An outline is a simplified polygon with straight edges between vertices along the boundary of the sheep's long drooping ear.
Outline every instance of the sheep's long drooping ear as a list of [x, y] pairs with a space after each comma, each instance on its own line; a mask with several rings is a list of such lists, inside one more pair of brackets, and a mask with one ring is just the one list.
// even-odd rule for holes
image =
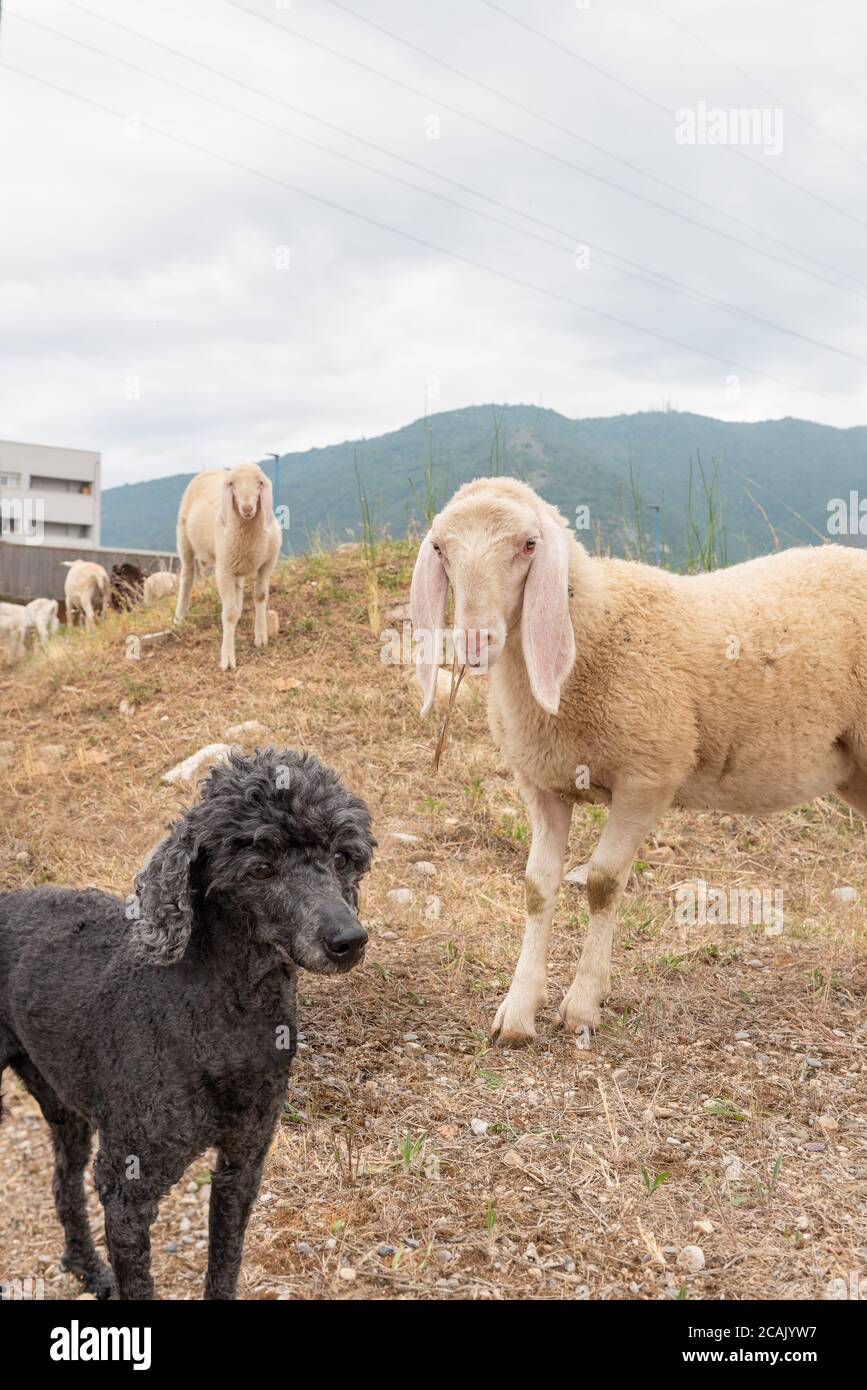
[[260, 491], [260, 503], [263, 513], [264, 524], [266, 529], [269, 529], [274, 520], [273, 493], [273, 488], [270, 479], [265, 478], [259, 485]]
[[558, 712], [561, 688], [575, 661], [575, 644], [569, 609], [568, 539], [565, 529], [543, 513], [540, 538], [525, 584], [522, 615], [522, 647], [533, 696], [546, 712], [553, 715]]
[[228, 529], [230, 516], [233, 504], [233, 495], [232, 484], [228, 475], [222, 485], [219, 513], [219, 519], [225, 530]]
[[132, 934], [139, 954], [154, 964], [169, 965], [179, 961], [186, 950], [193, 924], [193, 906], [190, 873], [196, 854], [194, 835], [187, 819], [182, 819], [175, 824], [169, 835], [152, 850], [135, 879], [133, 896], [128, 900], [127, 914], [132, 923]]
[[412, 577], [411, 590], [411, 615], [414, 632], [419, 643], [416, 660], [418, 674], [423, 694], [422, 714], [426, 714], [433, 703], [436, 687], [441, 636], [444, 626], [448, 579], [439, 555], [434, 550], [428, 533], [421, 543]]

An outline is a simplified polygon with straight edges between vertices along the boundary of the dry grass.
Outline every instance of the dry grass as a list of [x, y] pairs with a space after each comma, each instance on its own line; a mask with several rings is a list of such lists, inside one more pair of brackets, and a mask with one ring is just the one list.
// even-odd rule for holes
[[[4, 887], [56, 881], [129, 892], [133, 871], [182, 806], [181, 794], [158, 780], [168, 767], [245, 718], [266, 724], [277, 743], [309, 747], [332, 763], [372, 805], [380, 847], [362, 905], [372, 933], [366, 964], [344, 980], [301, 977], [302, 1046], [247, 1241], [243, 1297], [358, 1298], [813, 1298], [834, 1278], [867, 1273], [867, 1054], [863, 999], [867, 972], [863, 908], [840, 906], [830, 894], [837, 884], [862, 882], [866, 843], [864, 825], [832, 800], [762, 823], [710, 815], [670, 816], [628, 896], [615, 961], [613, 994], [594, 1054], [579, 1054], [554, 1026], [555, 1004], [574, 972], [587, 911], [581, 890], [564, 888], [554, 936], [551, 995], [536, 1045], [521, 1054], [490, 1050], [485, 1035], [518, 953], [527, 829], [520, 801], [489, 740], [481, 700], [458, 706], [440, 771], [430, 770], [435, 728], [421, 721], [404, 670], [383, 666], [368, 626], [368, 583], [361, 557], [318, 555], [285, 565], [275, 588], [281, 635], [263, 654], [252, 651], [250, 611], [243, 618], [237, 673], [219, 673], [217, 601], [205, 586], [184, 629], [128, 658], [127, 638], [168, 620], [171, 604], [146, 615], [111, 615], [95, 639], [78, 633], [0, 679], [4, 750], [0, 871]], [[48, 1132], [33, 1103], [6, 1074], [6, 1118], [0, 1129], [0, 1277], [44, 1276], [48, 1296], [73, 1297], [79, 1290], [54, 1264], [62, 1243], [51, 1205]], [[161, 1296], [197, 1298], [204, 1269], [205, 1159], [164, 1202], [152, 1244]], [[783, 887], [787, 919], [779, 936], [748, 926], [678, 928], [669, 902], [673, 883], [700, 876], [719, 886]], [[397, 544], [379, 553], [382, 607], [407, 595], [410, 552]], [[570, 862], [586, 858], [598, 830], [593, 813], [577, 811]], [[677, 1255], [687, 1243], [704, 1248], [706, 1269], [692, 1276], [678, 1268]], [[405, 884], [416, 896], [412, 908], [397, 912], [386, 893]], [[412, 866], [421, 857], [436, 863], [436, 878], [422, 878]], [[424, 914], [430, 892], [442, 899], [439, 919]], [[58, 764], [40, 752], [56, 742], [67, 748]], [[395, 840], [394, 830], [418, 835], [416, 845]]]

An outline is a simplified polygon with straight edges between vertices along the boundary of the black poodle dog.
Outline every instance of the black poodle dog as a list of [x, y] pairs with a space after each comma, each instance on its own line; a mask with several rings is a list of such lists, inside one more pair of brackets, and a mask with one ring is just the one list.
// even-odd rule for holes
[[[281, 1107], [296, 1041], [296, 977], [298, 967], [328, 975], [347, 971], [362, 959], [367, 936], [357, 918], [358, 883], [369, 868], [375, 843], [368, 808], [315, 756], [269, 748], [212, 770], [198, 800], [151, 853], [126, 901], [99, 891], [46, 887], [0, 894], [0, 1072], [10, 1064], [38, 1101], [50, 1126], [55, 1150], [54, 1198], [67, 1243], [63, 1263], [101, 1298], [151, 1299], [150, 1230], [160, 1199], [201, 1152], [214, 1145], [219, 1154], [211, 1185], [206, 1299], [234, 1298], [246, 1226]], [[103, 1207], [111, 1271], [100, 1261], [90, 1234], [82, 1179], [94, 1128], [100, 1133], [94, 1175]]]

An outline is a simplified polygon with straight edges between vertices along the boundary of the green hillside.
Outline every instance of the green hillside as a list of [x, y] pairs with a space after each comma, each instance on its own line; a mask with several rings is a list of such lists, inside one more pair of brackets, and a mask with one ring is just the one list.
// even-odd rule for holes
[[[689, 510], [702, 534], [709, 504], [714, 511], [719, 558], [732, 562], [773, 549], [772, 526], [782, 544], [814, 543], [827, 533], [828, 501], [861, 487], [867, 460], [867, 428], [838, 429], [790, 418], [753, 424], [729, 423], [693, 414], [667, 411], [572, 421], [554, 411], [527, 406], [478, 406], [434, 415], [385, 435], [282, 456], [280, 501], [291, 508], [287, 550], [305, 551], [315, 536], [326, 547], [359, 536], [358, 468], [376, 526], [401, 536], [412, 520], [423, 523], [431, 479], [438, 506], [464, 481], [483, 474], [506, 473], [523, 478], [574, 520], [578, 506], [589, 508], [589, 529], [580, 533], [586, 544], [653, 558], [655, 517], [651, 507], [662, 506], [662, 540], [668, 561], [680, 568], [694, 558], [687, 521]], [[102, 541], [107, 546], [173, 549], [176, 509], [190, 475], [175, 476], [109, 489], [103, 495]]]

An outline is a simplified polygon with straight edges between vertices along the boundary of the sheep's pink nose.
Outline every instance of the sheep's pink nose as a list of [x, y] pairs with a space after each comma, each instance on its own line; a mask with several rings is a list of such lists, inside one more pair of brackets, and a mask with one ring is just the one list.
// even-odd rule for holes
[[488, 659], [489, 635], [486, 629], [472, 629], [467, 633], [466, 648], [466, 660], [468, 666], [473, 667], [485, 665]]
[[253, 516], [255, 509], [252, 505], [247, 504], [241, 506], [241, 514], [247, 518]]

